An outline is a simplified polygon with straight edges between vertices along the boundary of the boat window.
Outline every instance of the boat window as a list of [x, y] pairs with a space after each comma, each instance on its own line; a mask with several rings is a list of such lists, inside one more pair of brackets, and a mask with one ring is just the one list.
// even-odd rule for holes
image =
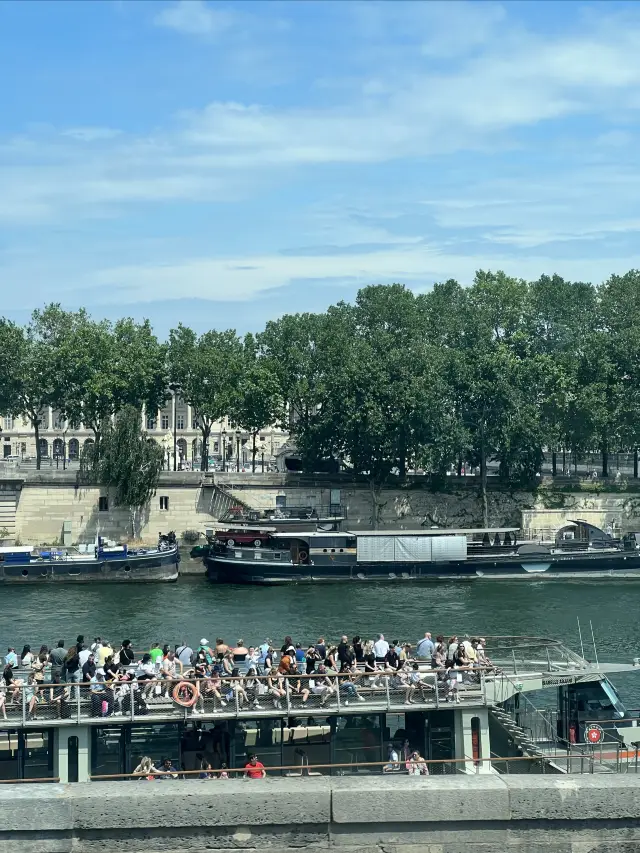
[[98, 502], [98, 510], [102, 512], [108, 511], [109, 505], [108, 496], [100, 496]]
[[234, 553], [235, 558], [241, 558], [242, 556], [242, 551], [238, 550], [235, 550]]
[[273, 559], [280, 560], [281, 558], [281, 553], [279, 552], [274, 552], [273, 557], [275, 558]]

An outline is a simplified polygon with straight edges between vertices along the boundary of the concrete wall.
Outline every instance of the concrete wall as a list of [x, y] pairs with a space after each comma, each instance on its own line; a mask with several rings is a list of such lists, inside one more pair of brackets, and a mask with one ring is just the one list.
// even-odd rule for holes
[[640, 849], [640, 780], [634, 777], [616, 776], [541, 777], [498, 776], [319, 778], [215, 781], [128, 782], [63, 785], [2, 785], [0, 793], [0, 853], [116, 853], [257, 850], [273, 853], [332, 850], [348, 853], [592, 853], [631, 853]]
[[[291, 474], [270, 475], [228, 474], [203, 479], [200, 472], [163, 473], [156, 495], [142, 516], [141, 539], [154, 541], [159, 531], [175, 530], [179, 536], [190, 530], [202, 531], [236, 502], [259, 509], [275, 507], [277, 495], [284, 495], [288, 506], [329, 507], [331, 489], [338, 489], [347, 517], [346, 528], [369, 529], [377, 518], [379, 528], [412, 529], [435, 526], [458, 527], [482, 527], [482, 509], [477, 487], [474, 483], [462, 484], [442, 492], [431, 491], [419, 482], [404, 488], [387, 488], [374, 497], [366, 484], [342, 479], [314, 478]], [[76, 472], [51, 471], [25, 472], [22, 482], [0, 480], [7, 487], [2, 493], [1, 514], [9, 534], [33, 544], [51, 544], [60, 540], [64, 521], [71, 521], [71, 542], [89, 542], [99, 533], [115, 540], [131, 537], [131, 521], [128, 511], [110, 508], [109, 512], [99, 512], [99, 497], [107, 493], [105, 489], [78, 485]], [[617, 532], [640, 528], [640, 495], [632, 493], [590, 493], [541, 490], [537, 493], [492, 488], [488, 494], [489, 524], [499, 526], [521, 526], [530, 531], [550, 535], [569, 519], [582, 518], [604, 527], [611, 523]], [[163, 495], [169, 498], [169, 511], [160, 510], [160, 499]], [[10, 510], [15, 501], [15, 519]]]

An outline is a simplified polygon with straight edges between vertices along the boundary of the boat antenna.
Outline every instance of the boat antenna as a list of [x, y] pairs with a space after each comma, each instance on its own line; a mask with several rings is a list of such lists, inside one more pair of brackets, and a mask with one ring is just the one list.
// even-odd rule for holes
[[578, 630], [581, 648], [581, 653], [583, 660], [584, 658], [584, 652], [583, 641], [581, 632], [580, 621], [578, 616], [577, 618]]
[[599, 666], [597, 651], [592, 623], [591, 619], [590, 622], [590, 627], [592, 636], [592, 640], [593, 644], [596, 663], [597, 666]]

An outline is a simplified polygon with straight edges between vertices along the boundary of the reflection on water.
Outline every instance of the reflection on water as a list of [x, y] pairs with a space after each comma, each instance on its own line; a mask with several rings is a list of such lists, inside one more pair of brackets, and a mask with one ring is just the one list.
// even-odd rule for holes
[[[355, 584], [281, 587], [217, 586], [197, 578], [184, 578], [172, 585], [7, 587], [2, 590], [2, 608], [0, 614], [0, 643], [4, 645], [53, 643], [59, 638], [72, 641], [79, 632], [92, 639], [97, 634], [116, 643], [129, 637], [137, 649], [148, 648], [153, 641], [177, 643], [186, 638], [193, 646], [202, 636], [212, 641], [220, 635], [233, 644], [240, 638], [253, 645], [269, 637], [278, 647], [287, 633], [300, 642], [314, 641], [321, 635], [337, 639], [343, 632], [370, 637], [381, 631], [389, 638], [416, 642], [427, 629], [434, 633], [502, 634], [544, 636], [560, 639], [579, 652], [577, 621], [580, 617], [586, 658], [594, 659], [589, 623], [591, 619], [600, 660], [627, 663], [640, 654], [640, 642], [636, 637], [636, 614], [640, 596], [640, 581], [579, 581], [569, 582], [479, 581], [463, 583], [408, 584]], [[615, 677], [614, 682], [632, 705], [640, 707], [640, 669], [637, 676]]]

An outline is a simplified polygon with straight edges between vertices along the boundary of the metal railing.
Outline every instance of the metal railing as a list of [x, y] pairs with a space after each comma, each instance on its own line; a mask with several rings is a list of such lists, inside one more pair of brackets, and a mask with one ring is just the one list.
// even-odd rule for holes
[[247, 719], [321, 712], [330, 715], [358, 711], [406, 711], [412, 708], [437, 709], [447, 703], [487, 705], [485, 670], [468, 670], [430, 670], [420, 673], [420, 682], [410, 683], [408, 671], [406, 676], [385, 672], [327, 675], [284, 675], [190, 679], [157, 679], [107, 682], [14, 684], [7, 687], [3, 702], [0, 693], [0, 713], [6, 713], [6, 719], [0, 718], [0, 729], [21, 726], [63, 725], [107, 719], [114, 723], [135, 721], [205, 719]]
[[[409, 758], [399, 756], [397, 760], [336, 762], [332, 763], [309, 763], [303, 755], [297, 764], [264, 766], [265, 776], [280, 775], [300, 778], [329, 775], [344, 775], [354, 773], [381, 773], [385, 775], [414, 775], [429, 776], [490, 773], [498, 764], [510, 767], [505, 772], [557, 773], [558, 769], [553, 767], [549, 762], [566, 761], [567, 755], [531, 756], [502, 757], [491, 753], [489, 757], [467, 757], [440, 759], [427, 759], [420, 756], [413, 761]], [[208, 767], [203, 767], [190, 771], [174, 768], [168, 772], [155, 767], [149, 776], [142, 773], [98, 774], [90, 776], [91, 781], [140, 780], [155, 776], [159, 778], [202, 779], [239, 778], [247, 775], [247, 766], [219, 769]], [[587, 760], [583, 765], [582, 773], [593, 773], [593, 767]], [[256, 754], [260, 761], [259, 749]]]

